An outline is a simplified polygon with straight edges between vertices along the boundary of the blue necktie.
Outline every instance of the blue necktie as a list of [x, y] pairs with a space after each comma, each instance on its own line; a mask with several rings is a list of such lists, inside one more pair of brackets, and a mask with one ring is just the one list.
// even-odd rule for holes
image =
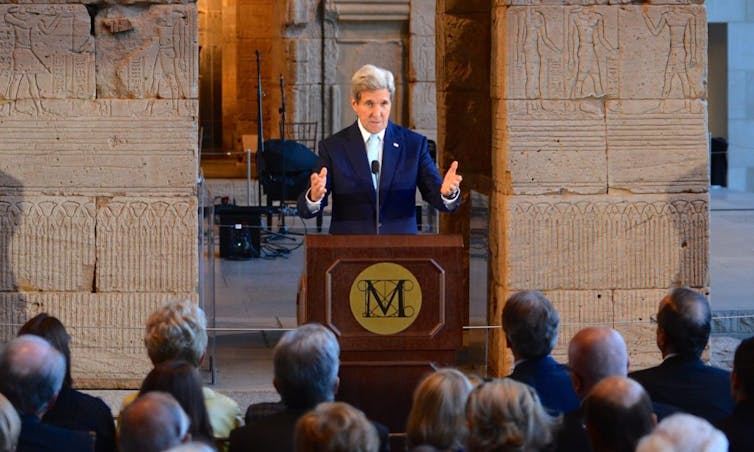
[[[373, 161], [379, 161], [379, 153], [381, 144], [378, 134], [371, 134], [367, 141], [367, 155], [369, 164], [370, 172], [371, 170]], [[372, 174], [373, 184], [376, 190], [377, 186], [378, 176], [377, 174]]]

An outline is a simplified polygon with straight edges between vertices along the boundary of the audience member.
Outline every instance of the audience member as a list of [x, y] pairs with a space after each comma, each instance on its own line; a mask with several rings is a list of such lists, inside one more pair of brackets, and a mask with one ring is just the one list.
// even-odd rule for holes
[[64, 356], [66, 363], [65, 376], [62, 387], [53, 406], [42, 418], [42, 422], [71, 430], [77, 430], [95, 433], [95, 451], [100, 452], [111, 452], [115, 450], [115, 426], [110, 408], [100, 399], [76, 390], [72, 388], [70, 337], [62, 323], [57, 318], [45, 313], [40, 313], [25, 323], [19, 330], [19, 334], [30, 334], [39, 336], [45, 339]]
[[509, 377], [534, 387], [537, 391], [542, 404], [552, 413], [557, 414], [568, 412], [578, 407], [579, 401], [573, 389], [567, 369], [552, 358], [550, 354], [557, 341], [558, 334], [559, 316], [552, 304], [542, 293], [535, 291], [522, 291], [513, 295], [507, 300], [502, 312], [502, 324], [508, 346], [512, 351], [515, 361], [515, 368]]
[[6, 397], [0, 394], [0, 451], [5, 452], [14, 452], [16, 449], [21, 429], [21, 421], [16, 410]]
[[190, 441], [171, 448], [166, 450], [165, 452], [214, 452], [217, 450], [215, 448], [203, 442], [194, 441]]
[[62, 386], [66, 369], [65, 357], [42, 338], [31, 335], [21, 335], [8, 343], [0, 354], [0, 391], [13, 405], [21, 418], [21, 431], [18, 442], [18, 450], [51, 451], [78, 451], [93, 450], [94, 443], [87, 433], [64, 429], [56, 426], [42, 423], [41, 418], [53, 404]]
[[603, 379], [592, 388], [584, 402], [585, 421], [591, 449], [596, 452], [634, 452], [637, 444], [640, 439], [651, 432], [657, 423], [650, 398], [642, 386], [635, 381], [626, 377], [616, 376], [610, 376]]
[[[610, 376], [627, 376], [629, 361], [626, 345], [621, 335], [610, 327], [589, 327], [581, 330], [575, 334], [569, 343], [568, 352], [568, 359], [573, 387], [579, 399], [583, 400], [595, 385], [603, 379]], [[572, 451], [590, 451], [590, 446], [584, 422], [584, 414], [583, 405], [576, 409], [568, 412], [564, 415], [562, 428], [557, 438], [558, 450], [565, 452]]]
[[735, 351], [733, 369], [731, 379], [732, 392], [735, 403], [733, 414], [722, 421], [718, 426], [727, 436], [730, 447], [730, 452], [747, 452], [754, 451], [754, 336], [742, 341]]
[[153, 391], [141, 395], [125, 408], [121, 416], [119, 441], [118, 442], [120, 452], [160, 452], [191, 440], [189, 429], [190, 420], [177, 401], [169, 393]]
[[[293, 451], [293, 435], [296, 423], [302, 415], [320, 403], [333, 401], [339, 384], [338, 372], [340, 347], [334, 334], [327, 328], [319, 324], [312, 323], [301, 326], [284, 334], [273, 350], [274, 385], [283, 402], [278, 409], [271, 409], [270, 404], [262, 404], [261, 409], [266, 412], [262, 415], [253, 413], [259, 407], [251, 404], [246, 413], [247, 425], [233, 431], [230, 436], [230, 451], [244, 451], [252, 449], [259, 451]], [[381, 448], [386, 448], [388, 444], [386, 429], [378, 427]]]
[[379, 448], [379, 439], [375, 427], [369, 422], [364, 413], [348, 404], [341, 402], [324, 402], [317, 405], [315, 409], [303, 415], [296, 423], [294, 436], [295, 450], [299, 452], [377, 452]]
[[481, 384], [470, 393], [466, 407], [466, 414], [469, 431], [466, 450], [470, 452], [483, 451], [535, 451], [546, 450], [552, 445], [560, 419], [549, 415], [542, 406], [535, 390], [529, 386], [509, 378], [504, 378]]
[[[169, 360], [179, 359], [185, 361], [198, 368], [204, 359], [207, 343], [206, 320], [203, 310], [195, 303], [189, 300], [177, 299], [168, 302], [151, 314], [147, 321], [145, 336], [144, 340], [148, 355], [154, 366]], [[229, 437], [230, 431], [241, 424], [241, 415], [239, 407], [235, 401], [205, 386], [202, 391], [214, 438], [223, 440]], [[135, 392], [124, 399], [121, 411], [139, 395]]]
[[678, 413], [668, 417], [659, 423], [652, 433], [642, 438], [637, 445], [636, 452], [728, 452], [728, 442], [723, 433], [716, 429], [704, 419], [684, 413]]
[[676, 288], [660, 302], [657, 318], [657, 344], [662, 354], [663, 362], [655, 367], [633, 372], [629, 376], [644, 386], [653, 401], [673, 405], [681, 410], [706, 419], [711, 422], [718, 422], [732, 413], [733, 405], [730, 388], [730, 375], [728, 371], [704, 364], [700, 358], [709, 338], [711, 327], [711, 310], [705, 297], [687, 288]]
[[468, 378], [462, 373], [455, 369], [446, 368], [440, 369], [426, 377], [417, 387], [413, 395], [413, 403], [408, 418], [406, 430], [406, 438], [408, 449], [424, 445], [433, 446], [436, 450], [455, 451], [463, 449], [468, 431], [466, 426], [465, 407], [468, 395], [473, 388]]
[[213, 444], [213, 436], [208, 414], [204, 402], [202, 390], [202, 382], [198, 371], [194, 365], [182, 360], [171, 360], [156, 365], [149, 373], [141, 385], [140, 395], [153, 391], [160, 391], [168, 393], [175, 398], [189, 418], [190, 422], [189, 431], [193, 440]]

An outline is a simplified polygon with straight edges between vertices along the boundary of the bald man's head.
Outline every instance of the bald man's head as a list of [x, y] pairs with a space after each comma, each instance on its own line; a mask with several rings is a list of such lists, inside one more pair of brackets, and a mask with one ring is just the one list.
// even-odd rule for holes
[[612, 328], [604, 327], [589, 327], [579, 331], [570, 341], [568, 351], [568, 358], [569, 366], [573, 372], [573, 378], [574, 388], [578, 396], [583, 399], [595, 385], [603, 379], [610, 376], [627, 376], [629, 361], [625, 342], [620, 334]]
[[66, 369], [65, 358], [51, 344], [41, 337], [30, 335], [21, 335], [9, 342], [0, 354], [0, 390], [20, 413], [42, 417], [61, 389]]
[[153, 391], [140, 396], [124, 410], [121, 419], [119, 442], [119, 450], [123, 452], [159, 452], [175, 446], [189, 439], [190, 420], [176, 400], [168, 393]]
[[641, 385], [635, 381], [621, 376], [611, 376], [603, 379], [592, 388], [584, 402], [584, 409], [585, 421], [590, 442], [594, 451], [608, 450], [617, 452], [622, 451], [634, 451], [636, 445], [641, 437], [651, 432], [655, 425], [656, 421], [651, 401], [647, 393]]

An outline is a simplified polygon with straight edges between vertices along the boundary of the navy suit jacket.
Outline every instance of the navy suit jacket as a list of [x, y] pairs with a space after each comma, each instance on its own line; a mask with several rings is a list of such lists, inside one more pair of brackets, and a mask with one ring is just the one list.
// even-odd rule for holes
[[525, 360], [516, 365], [509, 377], [513, 379], [527, 384], [535, 388], [542, 404], [549, 412], [556, 415], [574, 410], [579, 407], [580, 402], [573, 388], [571, 378], [565, 367], [555, 361], [550, 355], [541, 358]]
[[69, 430], [43, 423], [39, 419], [34, 416], [28, 415], [20, 415], [22, 423], [21, 431], [17, 448], [17, 452], [41, 452], [45, 451], [68, 452], [90, 452], [94, 450], [94, 442], [87, 432]]
[[67, 429], [88, 432], [96, 433], [95, 452], [112, 452], [116, 450], [115, 426], [112, 414], [108, 406], [100, 399], [65, 386], [61, 390], [51, 410], [46, 413], [41, 420], [45, 423]]
[[730, 372], [723, 369], [705, 365], [700, 359], [695, 358], [691, 359], [678, 356], [674, 356], [666, 359], [658, 366], [629, 373], [629, 376], [644, 386], [653, 401], [672, 405], [683, 411], [703, 418], [714, 424], [731, 414], [733, 410], [733, 403], [730, 386]]
[[[263, 403], [258, 406], [252, 405], [247, 409], [246, 416], [247, 424], [232, 431], [229, 440], [229, 452], [243, 452], [251, 450], [261, 452], [285, 452], [294, 450], [294, 434], [297, 420], [310, 410], [306, 409], [287, 409], [283, 403], [275, 404]], [[386, 427], [381, 424], [371, 421], [377, 431], [380, 442], [379, 452], [390, 452], [389, 433]]]
[[[429, 153], [427, 138], [389, 121], [384, 137], [379, 192], [381, 234], [413, 234], [417, 232], [415, 195], [417, 187], [425, 200], [438, 210], [445, 211], [453, 210], [460, 202], [460, 197], [449, 209], [445, 206], [440, 193], [442, 179]], [[371, 167], [367, 157], [366, 147], [357, 122], [322, 141], [319, 145], [319, 161], [313, 170], [318, 173], [323, 166], [328, 170], [325, 198], [322, 202], [322, 209], [328, 202], [328, 197], [332, 198], [332, 214], [330, 234], [374, 234], [376, 230], [375, 215], [377, 196], [372, 180]], [[305, 197], [305, 192], [298, 197], [298, 212], [304, 219], [313, 217], [308, 208]]]

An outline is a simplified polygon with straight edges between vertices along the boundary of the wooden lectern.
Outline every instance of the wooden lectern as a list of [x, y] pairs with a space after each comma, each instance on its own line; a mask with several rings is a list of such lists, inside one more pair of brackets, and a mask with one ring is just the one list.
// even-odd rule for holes
[[468, 302], [467, 276], [464, 270], [462, 237], [457, 235], [306, 235], [306, 271], [299, 296], [298, 323], [319, 322], [329, 327], [338, 337], [341, 349], [340, 386], [337, 398], [360, 408], [372, 419], [387, 425], [391, 432], [404, 432], [413, 390], [419, 381], [435, 367], [455, 365], [457, 350], [462, 346], [462, 325], [465, 306]]

